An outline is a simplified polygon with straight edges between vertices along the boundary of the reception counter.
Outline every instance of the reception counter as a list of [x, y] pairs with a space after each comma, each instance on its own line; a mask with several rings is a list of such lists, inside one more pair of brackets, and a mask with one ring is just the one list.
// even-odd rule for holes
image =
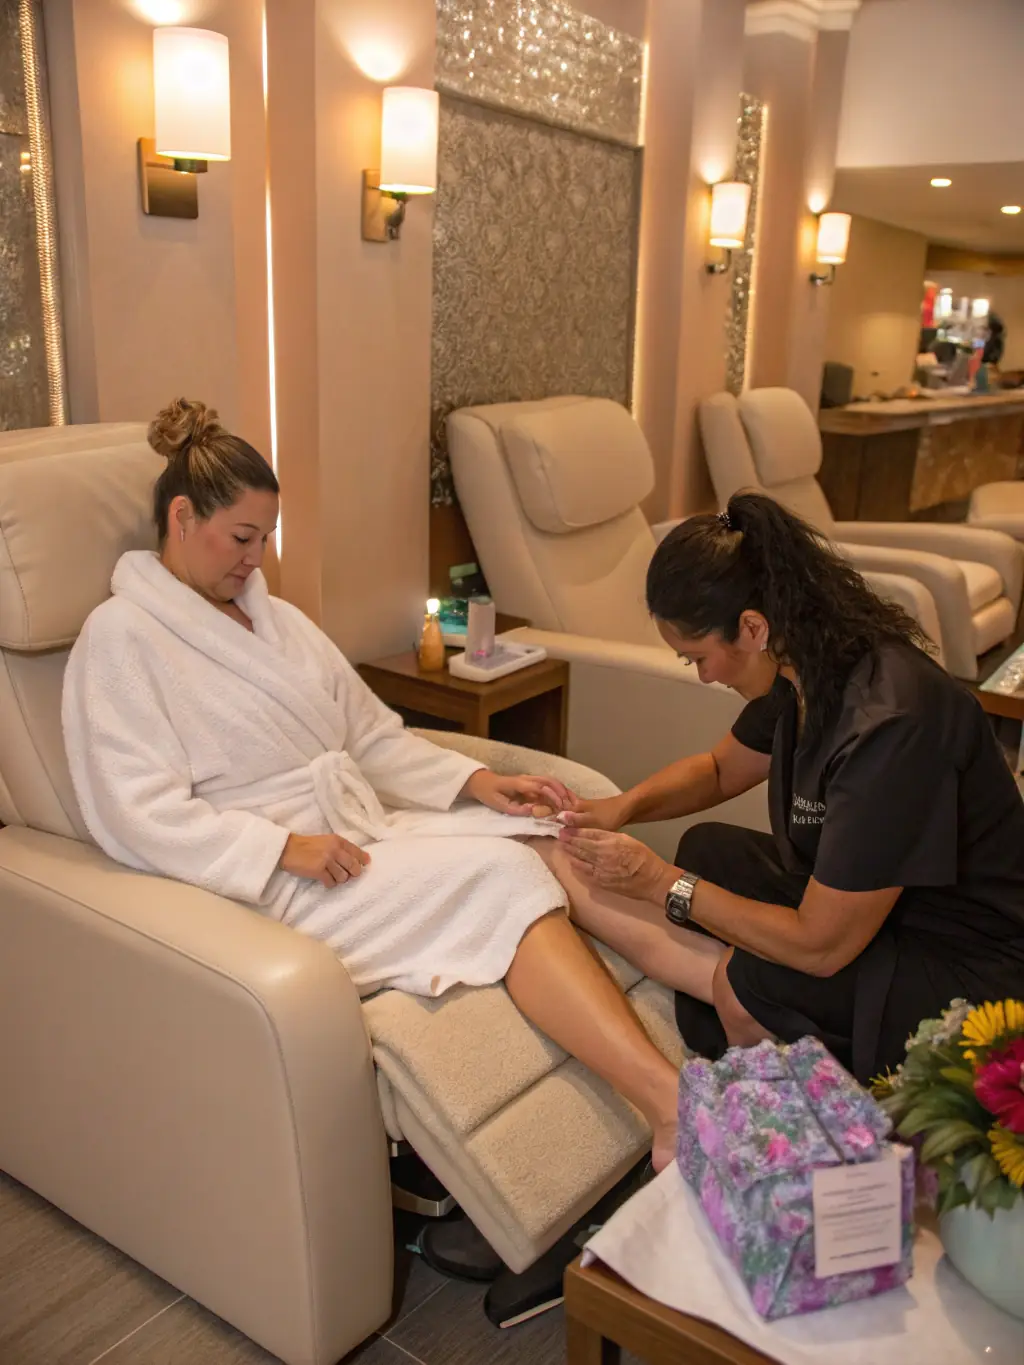
[[820, 411], [819, 422], [824, 444], [820, 481], [837, 520], [961, 520], [971, 491], [983, 483], [1024, 477], [1024, 389], [975, 396], [862, 402]]

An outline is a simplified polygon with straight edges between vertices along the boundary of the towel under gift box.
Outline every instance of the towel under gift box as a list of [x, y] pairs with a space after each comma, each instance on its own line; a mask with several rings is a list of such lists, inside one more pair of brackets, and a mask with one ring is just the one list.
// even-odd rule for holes
[[[694, 1058], [683, 1067], [680, 1080], [678, 1164], [685, 1179], [697, 1193], [712, 1228], [749, 1291], [755, 1309], [767, 1320], [811, 1311], [877, 1294], [904, 1283], [912, 1273], [914, 1174], [912, 1151], [889, 1144], [890, 1122], [873, 1098], [839, 1065], [819, 1040], [807, 1037], [788, 1047], [765, 1041], [749, 1049], [731, 1048], [717, 1064]], [[901, 1256], [893, 1265], [817, 1278], [815, 1274], [813, 1170], [888, 1159], [895, 1153], [900, 1163]]]

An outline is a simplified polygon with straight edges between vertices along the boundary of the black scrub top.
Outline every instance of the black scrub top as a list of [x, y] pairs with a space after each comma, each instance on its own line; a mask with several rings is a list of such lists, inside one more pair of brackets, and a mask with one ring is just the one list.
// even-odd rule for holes
[[[1024, 803], [986, 716], [975, 698], [920, 650], [894, 642], [865, 657], [851, 673], [838, 707], [817, 738], [799, 735], [796, 690], [780, 675], [769, 694], [748, 704], [733, 727], [734, 738], [750, 749], [771, 755], [769, 801], [772, 830], [785, 867], [838, 890], [863, 891], [899, 886], [904, 888], [886, 924], [887, 935], [922, 940], [930, 954], [996, 964], [1024, 984]], [[875, 952], [876, 992], [886, 993], [894, 958]]]

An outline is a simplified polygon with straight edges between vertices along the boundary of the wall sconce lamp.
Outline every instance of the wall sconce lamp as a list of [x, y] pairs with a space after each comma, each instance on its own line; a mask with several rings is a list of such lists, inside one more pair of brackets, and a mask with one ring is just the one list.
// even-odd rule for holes
[[829, 265], [829, 270], [825, 273], [811, 273], [809, 279], [816, 286], [831, 285], [835, 282], [836, 266], [846, 261], [852, 217], [848, 213], [834, 212], [820, 214], [818, 226], [816, 258], [818, 263]]
[[198, 215], [197, 174], [208, 171], [208, 161], [226, 161], [231, 159], [229, 45], [227, 37], [211, 30], [168, 26], [153, 30], [155, 137], [138, 139], [139, 170], [143, 212], [150, 215], [196, 219]]
[[439, 97], [436, 91], [415, 87], [388, 87], [383, 90], [380, 170], [363, 170], [362, 236], [365, 241], [386, 243], [399, 239], [408, 198], [436, 192], [439, 112]]
[[706, 272], [715, 275], [727, 273], [731, 265], [732, 252], [743, 247], [746, 239], [747, 223], [751, 193], [751, 185], [739, 182], [719, 182], [712, 186], [709, 244], [713, 247], [724, 249], [724, 260], [706, 263]]

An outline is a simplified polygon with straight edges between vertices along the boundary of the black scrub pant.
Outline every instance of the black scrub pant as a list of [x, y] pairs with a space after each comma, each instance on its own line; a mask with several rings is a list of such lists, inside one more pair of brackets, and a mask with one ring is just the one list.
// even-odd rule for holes
[[[819, 1037], [844, 1066], [851, 1066], [854, 1001], [857, 972], [856, 961], [829, 978], [816, 978], [736, 948], [726, 971], [729, 982], [741, 1006], [773, 1035], [788, 1043], [809, 1034]], [[684, 833], [677, 851], [676, 865], [744, 898], [796, 908], [802, 899], [808, 878], [788, 872], [782, 865], [774, 839], [769, 835], [737, 826], [710, 822], [694, 825]], [[676, 1019], [683, 1038], [694, 1051], [716, 1060], [726, 1049], [726, 1036], [714, 1008], [680, 993], [676, 993]]]
[[[836, 1058], [862, 1082], [903, 1062], [906, 1040], [924, 1018], [936, 1017], [957, 997], [977, 1003], [1019, 993], [1022, 973], [1017, 956], [971, 956], [948, 944], [944, 946], [901, 929], [898, 906], [885, 930], [893, 936], [894, 962], [890, 985], [879, 998], [864, 966], [867, 952], [831, 976], [819, 979], [736, 948], [727, 969], [728, 980], [741, 1006], [770, 1033], [786, 1043], [810, 1034], [822, 1040]], [[784, 869], [772, 836], [729, 824], [703, 823], [690, 828], [679, 843], [677, 865], [745, 898], [796, 908], [809, 880]], [[725, 1033], [713, 1007], [677, 992], [675, 1013], [682, 1037], [693, 1050], [714, 1060], [726, 1047]], [[879, 1019], [871, 1054], [858, 1069], [853, 1062], [855, 1019], [865, 1010]]]

